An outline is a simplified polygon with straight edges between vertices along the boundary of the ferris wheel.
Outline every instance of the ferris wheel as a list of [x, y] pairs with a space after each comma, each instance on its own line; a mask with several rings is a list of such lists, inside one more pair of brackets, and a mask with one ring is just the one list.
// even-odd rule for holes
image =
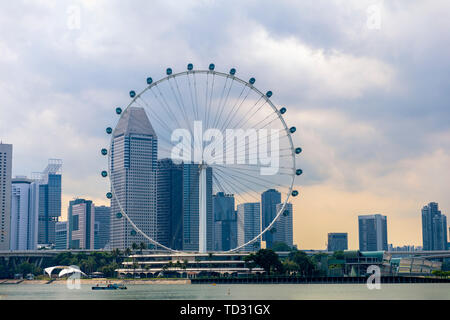
[[[143, 109], [150, 121], [157, 138], [157, 159], [167, 159], [176, 164], [189, 164], [195, 168], [194, 182], [189, 185], [185, 184], [181, 201], [190, 196], [196, 197], [196, 214], [195, 227], [199, 252], [203, 253], [210, 250], [208, 240], [214, 232], [211, 222], [214, 217], [211, 206], [211, 196], [221, 194], [231, 196], [236, 207], [259, 203], [261, 199], [261, 193], [269, 189], [275, 189], [281, 193], [281, 202], [277, 206], [275, 217], [263, 224], [261, 212], [259, 208], [259, 221], [252, 223], [258, 227], [250, 233], [251, 237], [236, 239], [234, 247], [225, 250], [230, 252], [238, 251], [260, 242], [266, 232], [276, 232], [274, 225], [281, 216], [287, 214], [286, 207], [290, 198], [298, 196], [299, 192], [294, 190], [295, 178], [303, 173], [296, 165], [296, 159], [303, 149], [294, 145], [292, 136], [296, 131], [296, 127], [288, 125], [284, 117], [287, 111], [285, 107], [277, 108], [271, 100], [272, 92], [268, 90], [265, 94], [255, 87], [256, 80], [252, 76], [247, 82], [236, 75], [236, 68], [231, 68], [228, 73], [216, 71], [214, 63], [204, 70], [196, 70], [190, 62], [185, 71], [174, 73], [171, 68], [166, 68], [166, 76], [154, 82], [150, 76], [146, 80], [146, 86], [141, 92], [129, 91], [131, 100], [125, 108], [116, 108], [116, 114], [120, 116], [118, 122], [135, 108]], [[112, 152], [116, 128], [107, 127], [106, 133], [112, 135], [109, 151], [105, 148], [101, 150], [102, 154], [108, 157], [108, 171], [102, 171], [102, 177], [110, 177], [111, 190], [106, 196], [117, 204], [119, 212], [112, 212], [113, 216], [127, 220], [131, 227], [133, 235], [139, 234], [158, 248], [175, 252], [184, 250], [172, 248], [166, 243], [161, 243], [154, 234], [144, 230], [139, 221], [131, 216], [123, 199], [117, 195], [117, 179], [113, 179]], [[236, 218], [238, 226], [241, 230], [248, 230], [248, 221]]]

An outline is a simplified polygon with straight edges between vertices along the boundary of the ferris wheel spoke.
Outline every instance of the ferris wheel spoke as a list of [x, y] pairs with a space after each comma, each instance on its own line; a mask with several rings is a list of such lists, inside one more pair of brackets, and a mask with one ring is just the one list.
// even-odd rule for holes
[[[269, 189], [273, 187], [274, 183], [264, 184], [262, 184], [261, 180], [255, 181], [255, 179], [251, 180], [250, 179], [246, 177], [238, 176], [235, 174], [226, 171], [216, 167], [217, 170], [222, 173], [225, 174], [236, 181], [236, 183], [238, 183], [242, 185], [247, 188], [252, 188], [255, 184], [265, 189]], [[248, 182], [250, 184], [245, 184], [244, 182]]]
[[158, 101], [162, 108], [162, 109], [166, 110], [166, 112], [172, 120], [174, 120], [179, 128], [181, 128], [181, 126], [179, 123], [177, 118], [165, 100], [163, 96], [161, 91], [157, 85], [153, 86], [155, 87], [156, 87], [159, 92], [160, 96], [162, 100], [160, 100], [157, 94], [152, 90], [153, 88], [153, 87], [149, 90], [154, 94], [156, 100]]
[[176, 85], [177, 90], [180, 101], [179, 102], [177, 96], [175, 93], [172, 85], [170, 81], [170, 77], [168, 80], [169, 83], [172, 91], [174, 95], [176, 101], [179, 107], [181, 107], [182, 112], [183, 114], [183, 118], [191, 134], [192, 137], [193, 133], [193, 132], [191, 124], [188, 120], [188, 116], [185, 109], [184, 100], [179, 89], [178, 83], [176, 79], [176, 77], [175, 77], [171, 79], [173, 79]]
[[189, 72], [187, 75], [189, 90], [191, 100], [192, 108], [193, 115], [197, 118], [194, 119], [196, 119], [198, 118], [195, 105], [197, 105], [194, 102], [192, 90], [192, 87], [190, 79]]
[[273, 181], [265, 180], [267, 179], [260, 178], [255, 175], [251, 175], [245, 172], [246, 170], [239, 169], [235, 168], [222, 166], [216, 165], [216, 166], [227, 170], [231, 170], [233, 172], [237, 174], [241, 174], [250, 178], [264, 182], [268, 183], [271, 186], [275, 185], [279, 187], [284, 187], [284, 186], [280, 184]]
[[212, 85], [210, 94], [209, 101], [207, 109], [207, 113], [206, 128], [209, 128], [209, 121], [210, 115], [212, 112], [211, 107], [212, 109], [212, 97], [214, 92], [215, 78], [215, 73], [213, 73], [212, 78]]
[[241, 194], [246, 194], [251, 197], [258, 203], [259, 199], [253, 195], [253, 191], [248, 192], [248, 187], [242, 187], [242, 183], [240, 182], [239, 181], [237, 185], [236, 182], [233, 182], [234, 179], [229, 179], [229, 177], [224, 173], [219, 170], [218, 169], [219, 172], [216, 171], [217, 176], [219, 176], [222, 180], [223, 181], [230, 186], [231, 186], [232, 191], [233, 189], [239, 192], [237, 193], [233, 193], [240, 197], [243, 201], [243, 203], [248, 202]]
[[[139, 98], [144, 104], [151, 113], [153, 118], [156, 119], [163, 129], [164, 128], [170, 135], [171, 133], [171, 131], [165, 122], [162, 121], [159, 117], [156, 112], [153, 111], [153, 110], [147, 102], [140, 96], [139, 97]], [[144, 107], [139, 103], [136, 99], [136, 102], [139, 106]]]
[[[238, 109], [247, 98], [252, 88], [246, 85], [242, 89], [231, 110], [227, 115], [227, 116], [220, 129], [220, 130], [222, 133], [227, 126], [229, 122], [230, 121], [231, 121], [235, 114], [235, 112], [234, 111], [244, 92], [247, 87], [248, 89], [248, 90], [244, 97], [242, 101], [239, 105]], [[230, 118], [231, 116], [231, 120]]]
[[[229, 87], [227, 93], [226, 97], [223, 104], [220, 107], [220, 113], [216, 119], [215, 120], [213, 126], [215, 128], [217, 127], [219, 123], [218, 122], [220, 119], [225, 108], [226, 103], [227, 104], [230, 92], [232, 88], [234, 82], [234, 78], [233, 76]], [[228, 82], [228, 77], [227, 80]]]

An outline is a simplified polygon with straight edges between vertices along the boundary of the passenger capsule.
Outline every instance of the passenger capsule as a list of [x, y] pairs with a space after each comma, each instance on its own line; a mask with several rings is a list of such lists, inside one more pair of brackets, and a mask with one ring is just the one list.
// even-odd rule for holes
[[291, 133], [295, 133], [296, 131], [296, 127], [291, 127], [290, 130]]
[[289, 210], [285, 210], [283, 213], [283, 216], [289, 216]]
[[271, 91], [267, 91], [266, 95], [269, 99], [272, 95], [272, 92]]
[[130, 234], [133, 236], [134, 236], [138, 233], [134, 230], [131, 230]]
[[102, 177], [107, 177], [107, 171], [102, 171], [101, 173]]
[[193, 70], [193, 64], [191, 63], [190, 62], [187, 66], [187, 68], [189, 71]]
[[282, 114], [286, 113], [287, 109], [284, 107], [280, 109], [280, 113]]
[[209, 66], [209, 70], [213, 71], [215, 67], [215, 66], [212, 62]]
[[109, 191], [106, 195], [107, 198], [110, 199], [112, 198], [112, 193], [110, 192]]
[[146, 79], [148, 85], [150, 85], [153, 81], [151, 77], [148, 77], [147, 80]]
[[134, 98], [136, 95], [135, 91], [130, 91], [130, 93], [129, 94], [131, 98]]
[[296, 171], [296, 175], [300, 175], [304, 172], [300, 169], [297, 169]]
[[116, 109], [116, 114], [120, 115], [122, 113], [122, 109], [119, 107], [117, 108]]
[[103, 148], [102, 150], [101, 148], [101, 154], [103, 155], [107, 155], [108, 152], [107, 149]]
[[116, 216], [118, 219], [122, 218], [122, 213], [120, 212], [119, 211], [116, 215]]
[[234, 76], [236, 72], [236, 70], [237, 69], [234, 68], [230, 69], [230, 73], [229, 71], [230, 75], [233, 75]]
[[295, 149], [295, 153], [298, 154], [300, 154], [302, 152], [302, 148], [298, 147]]
[[249, 81], [249, 83], [253, 85], [255, 82], [256, 81], [255, 78], [252, 77]]
[[113, 131], [111, 127], [107, 127], [106, 129], [106, 133], [109, 134], [113, 133], [111, 132]]
[[297, 190], [293, 190], [295, 191], [292, 191], [292, 196], [295, 197], [299, 194]]
[[171, 68], [167, 68], [166, 70], [166, 74], [169, 75], [173, 74], [172, 73], [172, 69]]

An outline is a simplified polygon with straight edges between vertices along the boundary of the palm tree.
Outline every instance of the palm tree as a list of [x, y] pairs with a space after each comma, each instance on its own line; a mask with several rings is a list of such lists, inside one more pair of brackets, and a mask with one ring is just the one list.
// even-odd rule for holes
[[139, 247], [134, 241], [132, 244], [132, 250], [135, 252]]
[[147, 247], [145, 243], [143, 242], [142, 241], [139, 245], [140, 253], [142, 255], [143, 250], [147, 249]]

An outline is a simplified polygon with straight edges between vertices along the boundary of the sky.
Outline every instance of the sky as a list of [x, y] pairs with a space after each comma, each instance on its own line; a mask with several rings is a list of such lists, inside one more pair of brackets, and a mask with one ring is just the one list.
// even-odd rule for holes
[[98, 151], [109, 143], [104, 128], [115, 123], [114, 107], [126, 105], [130, 88], [144, 89], [145, 78], [150, 75], [155, 79], [163, 77], [166, 66], [181, 71], [189, 63], [206, 68], [212, 61], [220, 71], [235, 67], [244, 79], [254, 76], [258, 81], [258, 89], [274, 91], [273, 103], [288, 108], [287, 122], [296, 126], [295, 143], [304, 149], [298, 163], [305, 173], [296, 182], [301, 195], [294, 200], [294, 241], [301, 249], [325, 249], [328, 232], [349, 232], [349, 249], [358, 248], [357, 215], [380, 213], [386, 215], [388, 223], [388, 242], [397, 245], [421, 245], [421, 208], [429, 202], [438, 202], [443, 213], [450, 214], [450, 17], [450, 1], [381, 1], [377, 0], [317, 1], [141, 1], [97, 0], [71, 1], [17, 0], [0, 3], [0, 141], [13, 144], [13, 175], [27, 175], [44, 169], [49, 158], [63, 158], [63, 217], [69, 201], [75, 197], [91, 198], [96, 204], [107, 204], [105, 197], [110, 185], [98, 173], [107, 166], [107, 161]]

